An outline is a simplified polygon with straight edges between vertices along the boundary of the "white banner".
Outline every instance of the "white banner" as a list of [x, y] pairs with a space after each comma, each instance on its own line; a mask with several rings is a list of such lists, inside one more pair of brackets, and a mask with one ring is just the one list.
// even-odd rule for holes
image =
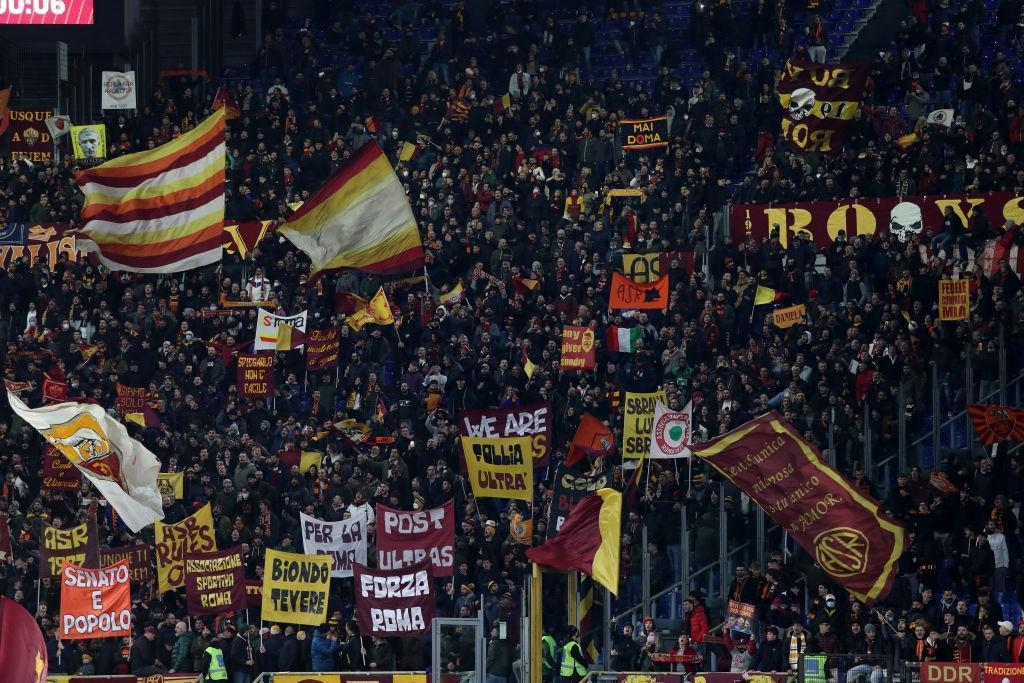
[[367, 554], [367, 520], [365, 510], [360, 510], [357, 514], [345, 520], [334, 522], [322, 521], [300, 512], [304, 552], [307, 554], [330, 555], [333, 559], [331, 576], [338, 578], [353, 577], [353, 563], [366, 564]]
[[135, 71], [124, 72], [104, 71], [102, 75], [101, 86], [101, 106], [103, 110], [133, 110], [137, 109]]
[[[261, 308], [258, 312], [258, 317], [254, 349], [255, 351], [268, 350], [275, 350], [278, 336], [278, 329], [281, 324], [286, 324], [305, 333], [307, 326], [308, 311], [303, 311], [293, 316], [278, 316]], [[304, 345], [300, 345], [294, 348], [299, 348]]]
[[650, 458], [655, 459], [688, 458], [692, 455], [689, 447], [692, 440], [692, 402], [688, 403], [685, 409], [680, 412], [668, 411], [664, 404], [659, 401], [656, 406], [652, 424], [651, 435]]

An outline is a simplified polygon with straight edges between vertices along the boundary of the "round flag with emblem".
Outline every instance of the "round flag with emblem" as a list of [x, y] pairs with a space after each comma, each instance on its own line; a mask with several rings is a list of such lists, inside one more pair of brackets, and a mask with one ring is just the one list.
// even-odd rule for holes
[[655, 459], [664, 458], [689, 457], [690, 453], [689, 447], [691, 440], [692, 412], [692, 404], [688, 404], [684, 411], [677, 412], [667, 410], [663, 404], [659, 403], [656, 407], [652, 427], [650, 457]]

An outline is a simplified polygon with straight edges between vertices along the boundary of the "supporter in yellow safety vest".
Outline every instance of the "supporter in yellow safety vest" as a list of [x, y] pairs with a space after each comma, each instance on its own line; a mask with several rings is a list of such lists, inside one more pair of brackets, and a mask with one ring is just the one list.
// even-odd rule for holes
[[550, 683], [554, 677], [557, 660], [557, 644], [554, 638], [549, 632], [545, 632], [541, 639], [542, 669], [542, 680], [546, 683]]
[[570, 628], [570, 639], [563, 645], [560, 669], [560, 683], [577, 683], [585, 677], [588, 671], [583, 659], [583, 655], [579, 641], [579, 633], [577, 628]]
[[219, 648], [219, 639], [215, 639], [205, 650], [203, 656], [203, 666], [202, 670], [207, 681], [224, 681], [228, 680], [228, 674], [225, 662], [224, 652]]

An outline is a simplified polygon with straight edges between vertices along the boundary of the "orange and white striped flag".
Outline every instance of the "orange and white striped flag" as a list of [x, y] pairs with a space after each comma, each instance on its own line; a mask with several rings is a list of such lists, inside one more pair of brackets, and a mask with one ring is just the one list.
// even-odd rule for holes
[[311, 259], [313, 279], [325, 272], [350, 269], [385, 275], [407, 272], [423, 266], [424, 254], [416, 220], [402, 186], [387, 157], [377, 144], [371, 142], [360, 147], [329, 181], [277, 230]]
[[116, 158], [79, 174], [77, 180], [85, 196], [82, 218], [87, 222], [78, 233], [80, 249], [97, 253], [100, 262], [111, 270], [150, 273], [173, 273], [215, 263], [222, 258], [225, 167], [225, 111], [223, 107], [183, 136], [157, 148]]

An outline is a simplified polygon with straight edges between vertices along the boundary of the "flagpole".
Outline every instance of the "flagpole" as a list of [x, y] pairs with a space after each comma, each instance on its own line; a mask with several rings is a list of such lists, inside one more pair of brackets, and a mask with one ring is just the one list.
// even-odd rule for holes
[[532, 567], [529, 600], [530, 622], [530, 641], [529, 645], [530, 661], [529, 679], [530, 683], [542, 683], [542, 661], [543, 653], [541, 640], [543, 631], [542, 595], [543, 585], [542, 573], [540, 567], [537, 563], [531, 563]]

